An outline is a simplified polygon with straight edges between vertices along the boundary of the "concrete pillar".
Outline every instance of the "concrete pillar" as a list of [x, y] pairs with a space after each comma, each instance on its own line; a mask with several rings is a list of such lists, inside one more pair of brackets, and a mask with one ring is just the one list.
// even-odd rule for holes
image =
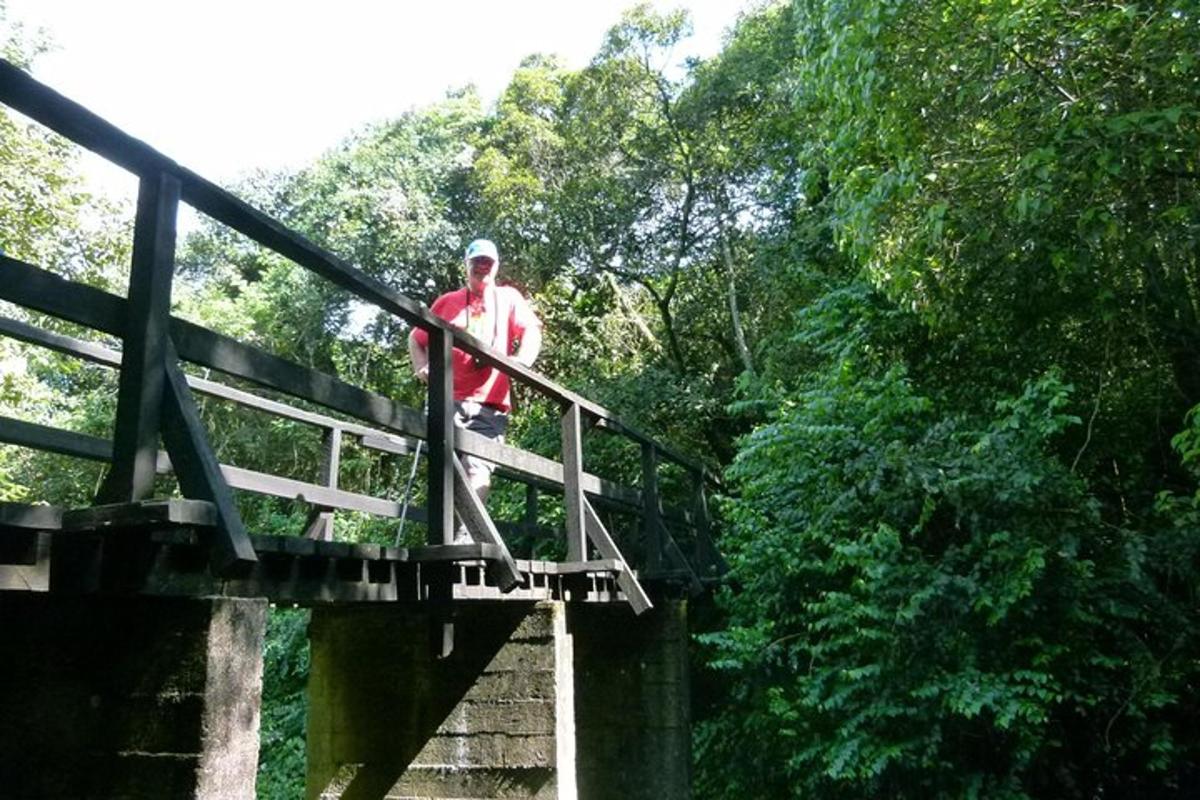
[[654, 609], [636, 618], [627, 608], [612, 605], [574, 604], [568, 607], [568, 626], [573, 638], [577, 776], [580, 800], [683, 800], [690, 797], [690, 773], [691, 755], [687, 612], [685, 602], [656, 599]]
[[67, 798], [241, 800], [253, 799], [257, 764], [262, 650], [267, 604], [260, 600], [66, 597], [39, 593], [0, 593], [0, 794], [6, 798], [58, 800]]
[[400, 605], [314, 609], [310, 628], [311, 656], [309, 696], [307, 797], [376, 800], [407, 798], [574, 798], [573, 774], [559, 768], [557, 726], [570, 721], [570, 684], [557, 667], [570, 663], [562, 604], [474, 603], [462, 608], [455, 619], [454, 649], [448, 658], [436, 659], [433, 641], [441, 626], [426, 609]]
[[465, 603], [458, 608], [454, 651], [447, 659], [435, 659], [435, 621], [424, 608], [396, 606], [314, 609], [311, 627], [307, 797], [311, 800], [405, 800], [409, 798], [527, 798], [567, 800], [627, 797], [688, 798], [690, 747], [687, 704], [686, 613], [682, 604], [667, 603], [639, 619], [627, 607], [553, 603], [530, 605], [515, 603]]

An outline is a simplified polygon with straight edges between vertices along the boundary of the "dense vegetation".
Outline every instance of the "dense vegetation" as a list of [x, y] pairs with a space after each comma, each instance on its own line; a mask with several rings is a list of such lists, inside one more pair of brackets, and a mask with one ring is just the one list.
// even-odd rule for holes
[[[372, 274], [424, 301], [458, 282], [461, 242], [482, 232], [502, 243], [505, 277], [532, 293], [547, 322], [546, 372], [725, 471], [722, 547], [734, 570], [717, 599], [717, 626], [699, 637], [695, 793], [704, 798], [1192, 796], [1200, 785], [1198, 590], [1200, 488], [1200, 7], [1195, 2], [794, 0], [748, 10], [714, 58], [675, 65], [671, 49], [687, 36], [687, 16], [629, 10], [585, 69], [571, 70], [548, 55], [527, 58], [496, 105], [486, 109], [472, 90], [359, 132], [298, 174], [249, 176], [239, 193]], [[285, 355], [419, 405], [419, 390], [404, 370], [403, 329], [394, 319], [367, 316], [341, 293], [220, 228], [203, 228], [181, 246], [179, 311]], [[54, 138], [0, 115], [0, 250], [97, 284], [122, 287], [128, 218], [88, 200], [73, 177], [70, 151]], [[111, 376], [5, 342], [0, 412], [101, 433], [111, 424]], [[304, 616], [275, 618], [267, 654], [262, 797], [292, 797], [302, 779]], [[303, 476], [316, 469], [317, 441], [207, 407], [223, 459]], [[97, 478], [59, 460], [6, 449], [0, 467], [2, 499], [86, 497]], [[350, 459], [350, 484], [395, 493], [401, 465], [360, 455]], [[286, 504], [245, 502], [245, 514], [259, 528], [297, 531], [304, 513]], [[530, 447], [544, 445], [538, 404], [528, 402], [516, 433]], [[389, 536], [375, 521], [345, 517], [338, 535], [356, 539]], [[8, 58], [28, 61], [34, 48], [18, 35], [0, 36]]]

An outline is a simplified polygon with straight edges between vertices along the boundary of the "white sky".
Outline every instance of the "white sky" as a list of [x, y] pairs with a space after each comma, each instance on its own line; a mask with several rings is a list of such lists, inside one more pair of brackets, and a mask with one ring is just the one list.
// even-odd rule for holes
[[[499, 95], [522, 57], [535, 52], [558, 53], [574, 68], [586, 64], [630, 0], [433, 0], [426, 2], [351, 0], [312, 2], [305, 0], [7, 0], [9, 18], [31, 29], [45, 28], [56, 48], [34, 61], [33, 76], [208, 179], [225, 186], [252, 168], [300, 167], [363, 125], [439, 99], [447, 89], [474, 83], [489, 104]], [[677, 56], [713, 55], [747, 0], [653, 0], [659, 10], [683, 5], [691, 10], [696, 35], [682, 44]], [[134, 183], [123, 171], [89, 158], [82, 165], [92, 185], [110, 195], [133, 195]]]

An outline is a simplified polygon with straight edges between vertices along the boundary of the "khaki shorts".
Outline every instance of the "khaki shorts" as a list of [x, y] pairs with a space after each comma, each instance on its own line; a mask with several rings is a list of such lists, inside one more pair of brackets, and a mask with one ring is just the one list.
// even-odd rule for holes
[[[474, 432], [499, 442], [503, 443], [509, 420], [508, 414], [494, 407], [471, 401], [456, 401], [454, 421], [458, 427]], [[481, 472], [492, 473], [496, 465], [489, 461], [470, 455], [463, 455], [463, 464], [468, 473], [477, 474]]]

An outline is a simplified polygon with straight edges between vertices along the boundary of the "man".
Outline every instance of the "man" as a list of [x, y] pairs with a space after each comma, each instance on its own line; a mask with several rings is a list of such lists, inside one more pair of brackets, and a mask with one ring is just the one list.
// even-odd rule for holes
[[[514, 359], [531, 367], [542, 347], [541, 323], [528, 302], [517, 289], [495, 283], [500, 261], [496, 246], [490, 240], [478, 239], [470, 243], [465, 252], [466, 286], [437, 297], [430, 310], [455, 327], [466, 331], [489, 345], [496, 352], [512, 356], [514, 343], [519, 342]], [[477, 361], [473, 356], [455, 347], [452, 353], [453, 386], [457, 426], [503, 442], [511, 407], [510, 380], [503, 372]], [[427, 382], [429, 370], [428, 332], [415, 327], [409, 338], [409, 351], [414, 373], [421, 382]], [[472, 487], [483, 502], [487, 499], [494, 464], [472, 456], [466, 456], [463, 463]], [[455, 534], [455, 541], [471, 541], [461, 521]]]

